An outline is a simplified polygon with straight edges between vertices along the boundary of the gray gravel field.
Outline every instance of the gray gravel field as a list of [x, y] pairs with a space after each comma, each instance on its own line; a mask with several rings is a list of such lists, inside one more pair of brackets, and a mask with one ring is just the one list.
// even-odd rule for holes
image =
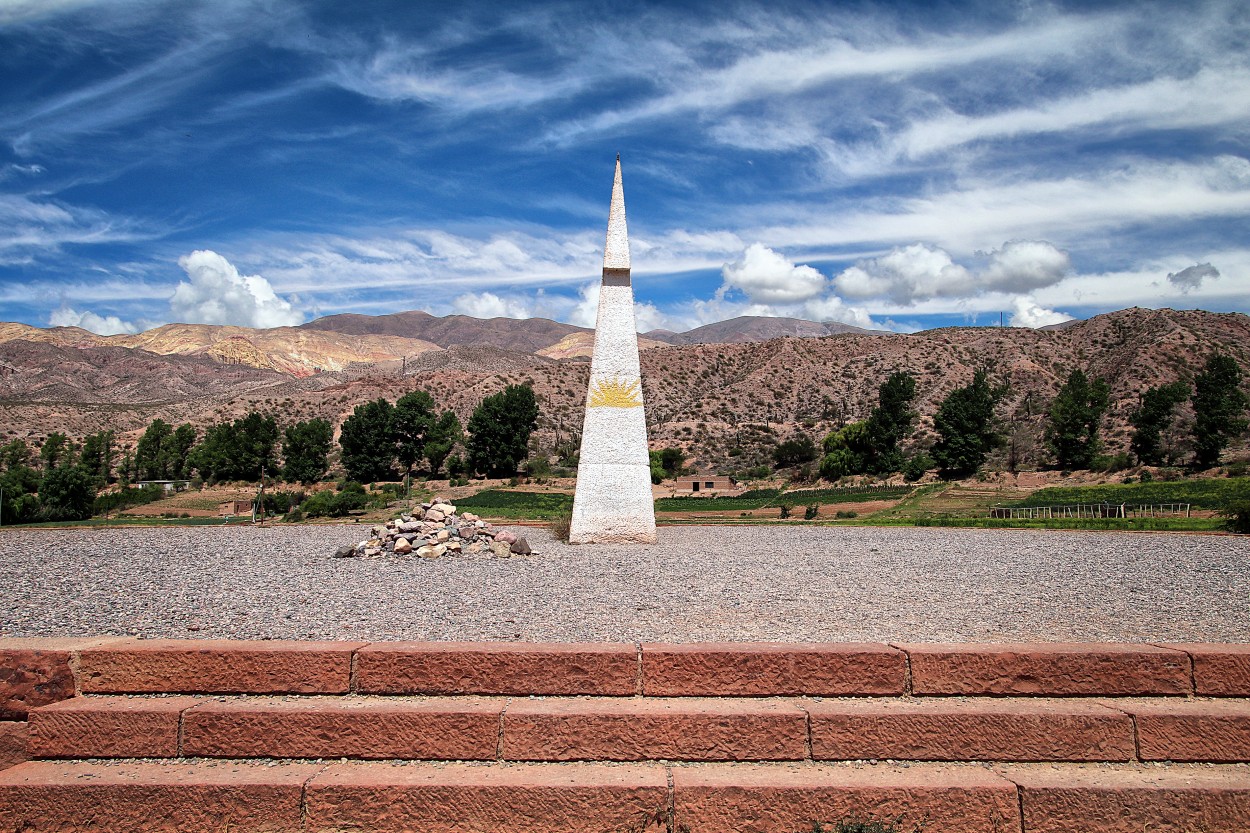
[[898, 528], [661, 527], [659, 546], [567, 546], [554, 541], [545, 530], [521, 529], [539, 554], [509, 559], [331, 558], [335, 548], [365, 536], [364, 525], [70, 530], [2, 530], [3, 565], [0, 587], [0, 636], [139, 635], [143, 637], [579, 641], [1229, 641], [1250, 642], [1250, 539], [1225, 536]]

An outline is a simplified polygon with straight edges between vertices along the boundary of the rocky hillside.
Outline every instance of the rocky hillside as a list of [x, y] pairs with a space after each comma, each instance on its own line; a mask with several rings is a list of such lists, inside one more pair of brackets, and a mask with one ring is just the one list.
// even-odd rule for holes
[[[1114, 404], [1103, 433], [1113, 450], [1126, 446], [1127, 418], [1145, 387], [1190, 377], [1208, 354], [1218, 349], [1234, 355], [1250, 373], [1250, 318], [1241, 314], [1129, 309], [1054, 329], [947, 328], [914, 334], [854, 334], [735, 343], [658, 346], [641, 353], [650, 434], [653, 445], [683, 445], [705, 469], [737, 469], [763, 459], [773, 443], [802, 431], [816, 439], [845, 422], [864, 417], [874, 404], [877, 386], [892, 372], [903, 369], [916, 375], [921, 423], [915, 442], [928, 443], [935, 408], [952, 388], [967, 383], [980, 366], [1011, 387], [998, 411], [1025, 465], [1039, 460], [1042, 413], [1071, 370], [1079, 367], [1110, 382]], [[531, 382], [541, 402], [539, 441], [545, 448], [578, 440], [589, 366], [584, 358], [555, 357], [485, 345], [436, 346], [402, 360], [388, 359], [305, 376], [219, 362], [206, 353], [163, 356], [105, 345], [67, 347], [24, 340], [0, 344], [0, 430], [35, 440], [55, 429], [79, 436], [109, 426], [134, 435], [154, 416], [203, 425], [255, 409], [274, 413], [282, 424], [319, 415], [338, 422], [361, 402], [422, 387], [465, 420], [483, 397], [515, 382]]]

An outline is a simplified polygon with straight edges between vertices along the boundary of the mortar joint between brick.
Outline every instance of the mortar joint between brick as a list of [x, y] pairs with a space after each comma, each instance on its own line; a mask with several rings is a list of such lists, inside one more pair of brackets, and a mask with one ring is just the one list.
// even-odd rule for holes
[[636, 652], [635, 696], [644, 696], [643, 659], [643, 650], [641, 642], [635, 642]]
[[666, 821], [668, 829], [671, 833], [677, 833], [675, 799], [675, 793], [673, 771], [672, 766], [666, 766], [665, 770], [667, 790], [666, 795]]
[[505, 716], [507, 709], [513, 699], [510, 697], [505, 699], [504, 703], [500, 711], [498, 722], [496, 752], [496, 761], [503, 761], [503, 752], [505, 724]]
[[886, 643], [892, 648], [898, 651], [902, 654], [904, 665], [904, 677], [903, 696], [913, 696], [913, 677], [910, 652], [898, 644], [892, 643]]
[[311, 782], [328, 770], [331, 764], [325, 764], [301, 783], [300, 801], [300, 830], [308, 830], [308, 788]]
[[1024, 789], [1018, 782], [1016, 785], [1017, 802], [1021, 833], [1026, 833], [1026, 827], [1024, 807]]
[[1142, 760], [1140, 746], [1140, 738], [1138, 720], [1138, 716], [1134, 713], [1126, 712], [1131, 724], [1133, 747], [1133, 761], [1138, 762]]
[[814, 760], [813, 747], [813, 738], [811, 712], [800, 704], [804, 714], [805, 724], [805, 754], [807, 760]]
[[358, 667], [358, 656], [360, 648], [352, 649], [349, 660], [348, 694], [353, 694], [358, 693], [357, 671]]

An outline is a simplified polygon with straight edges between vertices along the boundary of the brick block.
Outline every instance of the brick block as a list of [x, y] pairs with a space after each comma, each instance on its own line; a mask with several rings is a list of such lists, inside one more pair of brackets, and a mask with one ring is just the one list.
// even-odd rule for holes
[[606, 698], [523, 700], [511, 704], [505, 713], [502, 752], [506, 760], [545, 761], [597, 760], [632, 761], [660, 759], [702, 761], [797, 760], [806, 758], [806, 715], [791, 702], [744, 700]]
[[30, 758], [28, 746], [28, 724], [24, 722], [0, 722], [0, 770], [13, 766]]
[[233, 833], [272, 833], [301, 830], [301, 788], [320, 768], [312, 764], [281, 764], [270, 766], [236, 763], [189, 764], [170, 762], [28, 762], [0, 772], [0, 830], [19, 830], [35, 833], [72, 830], [76, 833], [172, 833], [176, 831], [229, 831]]
[[357, 690], [363, 693], [397, 694], [634, 695], [637, 688], [637, 651], [634, 645], [611, 644], [437, 643], [399, 642], [373, 644], [357, 653]]
[[95, 693], [145, 693], [168, 692], [201, 693], [280, 693], [339, 694], [349, 691], [352, 652], [368, 643], [331, 642], [193, 640], [139, 640], [80, 651], [80, 690]]
[[1195, 701], [1158, 701], [1115, 703], [1117, 707], [1134, 716], [1137, 726], [1140, 759], [1148, 761], [1250, 762], [1250, 700], [1199, 700]]
[[903, 693], [906, 675], [905, 658], [901, 652], [882, 644], [864, 643], [792, 644], [774, 643], [728, 643], [724, 644], [643, 644], [642, 656], [644, 694], [652, 696], [898, 695]]
[[736, 764], [673, 768], [675, 815], [678, 825], [687, 825], [691, 833], [723, 833], [727, 831], [810, 831], [814, 822], [830, 824], [846, 820], [896, 822], [905, 831], [922, 824], [925, 830], [971, 833], [1021, 831], [1016, 785], [982, 768], [919, 764], [906, 767], [839, 764], [819, 766]]
[[164, 697], [89, 696], [73, 698], [32, 711], [30, 717], [30, 746], [33, 757], [49, 758], [170, 757], [178, 756], [179, 719], [182, 712], [199, 702], [196, 698], [184, 696]]
[[909, 656], [912, 678], [912, 689], [915, 694], [964, 695], [1068, 696], [1091, 695], [1121, 696], [1142, 695], [1185, 695], [1193, 691], [1188, 657], [1179, 651], [1147, 645], [1106, 643], [1102, 644], [1027, 643], [1021, 644], [900, 644]]
[[1069, 764], [1065, 765], [1010, 765], [995, 768], [1022, 788], [1021, 799], [1025, 829], [1031, 833], [1070, 833], [1074, 831], [1098, 831], [1102, 833], [1195, 833], [1199, 832], [1250, 833], [1250, 772], [1243, 767], [1216, 767], [1208, 765], [1107, 765]]
[[984, 698], [969, 700], [943, 698], [911, 700], [835, 700], [808, 704], [813, 759], [846, 760], [883, 759], [947, 761], [1041, 761], [1062, 760], [1085, 761], [1128, 761], [1134, 757], [1133, 725], [1129, 716], [1095, 703], [1043, 699], [1007, 700]]
[[1218, 696], [1250, 697], [1250, 644], [1212, 644], [1187, 643], [1165, 645], [1164, 647], [1185, 651], [1192, 658], [1195, 687], [1197, 695]]
[[423, 833], [460, 833], [468, 830], [504, 833], [618, 833], [625, 830], [653, 832], [663, 831], [668, 789], [663, 766], [580, 764], [554, 765], [494, 764], [489, 765], [348, 763], [332, 765], [309, 783], [306, 791], [307, 829], [311, 831], [366, 830], [376, 833], [419, 830]]
[[497, 755], [499, 720], [505, 701], [480, 698], [409, 698], [399, 699], [306, 697], [285, 699], [266, 697], [203, 703], [184, 714], [183, 751], [186, 756], [229, 757], [420, 759], [494, 760]]
[[75, 693], [75, 675], [72, 666], [75, 652], [81, 648], [117, 640], [110, 638], [0, 638], [0, 720], [25, 720], [30, 709], [72, 697]]

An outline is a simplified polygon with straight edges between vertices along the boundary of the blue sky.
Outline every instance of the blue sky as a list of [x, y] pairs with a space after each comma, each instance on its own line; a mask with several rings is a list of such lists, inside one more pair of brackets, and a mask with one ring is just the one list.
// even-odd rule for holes
[[743, 314], [787, 315], [902, 330], [971, 322], [1035, 326], [1135, 305], [1250, 312], [1250, 13], [1245, 3], [538, 3], [528, 4], [262, 0], [0, 0], [0, 320], [83, 326], [101, 333], [131, 331], [175, 321], [279, 327], [338, 312], [541, 316], [592, 325], [615, 153], [622, 155], [640, 328], [686, 328]]

